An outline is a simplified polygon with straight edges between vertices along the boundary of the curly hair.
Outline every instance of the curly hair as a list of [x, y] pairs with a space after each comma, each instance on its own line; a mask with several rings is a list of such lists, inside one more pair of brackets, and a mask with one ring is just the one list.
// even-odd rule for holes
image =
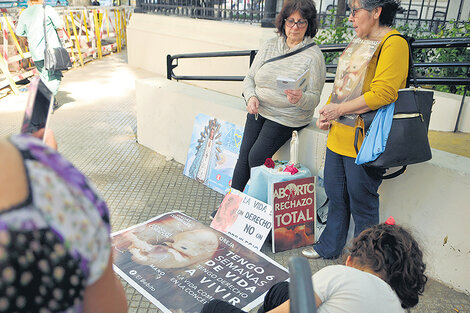
[[312, 0], [289, 0], [285, 1], [283, 7], [277, 17], [275, 24], [277, 29], [277, 33], [285, 37], [286, 37], [285, 30], [284, 32], [285, 19], [295, 12], [298, 11], [302, 17], [308, 21], [307, 29], [305, 35], [313, 38], [316, 34], [318, 29], [317, 22], [317, 11], [314, 4]]
[[424, 273], [426, 266], [423, 260], [423, 254], [416, 241], [409, 232], [402, 227], [395, 225], [379, 224], [365, 230], [354, 240], [349, 252], [353, 263], [359, 266], [369, 268], [379, 275], [382, 279], [388, 283], [400, 298], [402, 307], [406, 309], [415, 306], [419, 300], [419, 295], [422, 295], [427, 279]]
[[[383, 26], [392, 26], [394, 23], [395, 17], [401, 3], [400, 0], [358, 0], [361, 7], [369, 11], [371, 11], [378, 7], [382, 7], [382, 11], [379, 18], [379, 24]], [[356, 0], [350, 0], [349, 5], [351, 8], [351, 4]]]

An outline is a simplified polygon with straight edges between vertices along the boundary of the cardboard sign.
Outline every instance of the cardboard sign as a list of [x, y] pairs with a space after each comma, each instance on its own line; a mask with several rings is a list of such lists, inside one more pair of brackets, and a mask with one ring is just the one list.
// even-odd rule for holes
[[263, 244], [272, 227], [272, 207], [265, 203], [236, 190], [233, 190], [226, 195], [219, 208], [215, 217], [210, 226], [215, 229], [227, 234], [246, 246], [252, 249], [259, 251]]
[[196, 180], [201, 183], [220, 193], [225, 194], [230, 190], [231, 181], [234, 169], [238, 156], [243, 134], [243, 128], [231, 123], [214, 118], [204, 114], [198, 114], [195, 119], [190, 145], [184, 170], [184, 175]]
[[[363, 84], [370, 61], [372, 58], [380, 43], [380, 41], [376, 41], [355, 37], [349, 44], [343, 52], [339, 59], [331, 98], [331, 103], [342, 103], [356, 98], [361, 96]], [[334, 120], [349, 126], [355, 126], [357, 114], [346, 114]]]
[[283, 182], [275, 183], [273, 190], [273, 215], [272, 248], [273, 252], [283, 251], [313, 244], [314, 240], [315, 199], [315, 181], [314, 177], [309, 177]]
[[264, 295], [275, 283], [286, 280], [288, 276], [286, 269], [262, 254], [251, 250], [229, 237], [179, 212], [170, 212], [124, 230], [113, 234], [112, 239], [115, 271], [125, 280], [165, 313], [176, 312], [200, 312], [204, 304], [213, 299], [222, 299], [246, 311], [250, 310], [262, 303]]

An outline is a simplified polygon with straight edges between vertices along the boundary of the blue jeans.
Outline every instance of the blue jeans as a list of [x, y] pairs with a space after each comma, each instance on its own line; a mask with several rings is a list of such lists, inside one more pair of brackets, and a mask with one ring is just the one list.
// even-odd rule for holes
[[326, 227], [320, 237], [318, 242], [314, 247], [315, 251], [320, 254], [323, 258], [337, 258], [341, 253], [346, 243], [351, 213], [355, 224], [354, 237], [358, 235], [365, 229], [379, 223], [379, 199], [378, 188], [383, 180], [374, 176], [378, 174], [384, 174], [382, 170], [366, 170], [363, 166], [355, 164], [355, 158], [340, 155], [327, 149], [325, 163], [325, 172], [324, 174], [325, 190], [329, 200], [328, 214]]
[[231, 187], [240, 191], [243, 191], [250, 177], [250, 172], [251, 168], [265, 164], [266, 158], [271, 158], [274, 154], [286, 141], [290, 139], [294, 130], [298, 131], [302, 129], [307, 125], [300, 127], [291, 127], [285, 126], [265, 118], [259, 115], [257, 121], [253, 114], [248, 113], [245, 125], [242, 142], [240, 149], [239, 156], [234, 170]]

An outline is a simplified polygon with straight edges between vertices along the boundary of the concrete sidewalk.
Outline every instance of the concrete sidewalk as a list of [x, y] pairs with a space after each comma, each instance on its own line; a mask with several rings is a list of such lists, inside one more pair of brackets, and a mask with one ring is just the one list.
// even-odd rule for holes
[[[206, 224], [210, 224], [209, 215], [222, 201], [222, 195], [188, 178], [182, 174], [184, 166], [140, 145], [136, 141], [136, 112], [134, 79], [152, 77], [153, 73], [131, 68], [126, 63], [126, 51], [87, 64], [85, 67], [71, 70], [66, 73], [58, 95], [58, 100], [62, 107], [52, 116], [51, 128], [55, 131], [59, 146], [59, 150], [92, 180], [106, 200], [111, 210], [112, 231], [117, 231], [141, 222], [163, 213], [174, 210], [180, 210]], [[418, 306], [410, 312], [470, 312], [470, 296], [457, 292], [435, 281], [430, 280]], [[10, 95], [0, 99], [0, 137], [18, 132], [23, 114], [26, 92], [18, 96]], [[132, 287], [123, 281], [126, 291], [130, 312], [159, 312], [159, 310]], [[261, 251], [286, 267], [290, 256], [300, 254], [300, 249], [273, 254], [266, 245]], [[312, 272], [338, 262], [326, 260], [310, 261]]]

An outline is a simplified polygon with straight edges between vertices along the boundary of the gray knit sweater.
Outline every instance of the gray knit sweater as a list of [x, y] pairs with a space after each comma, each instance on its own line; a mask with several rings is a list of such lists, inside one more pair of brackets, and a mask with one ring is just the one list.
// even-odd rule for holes
[[[314, 111], [320, 100], [320, 95], [325, 81], [326, 69], [323, 55], [318, 46], [314, 46], [292, 56], [279, 60], [271, 62], [261, 66], [265, 60], [294, 51], [312, 42], [313, 38], [305, 37], [304, 40], [293, 48], [288, 48], [284, 36], [277, 36], [267, 41], [257, 54], [243, 82], [243, 94], [247, 102], [251, 96], [256, 96], [260, 103], [259, 114], [266, 118], [286, 126], [293, 127], [299, 127], [311, 123]], [[297, 78], [308, 69], [310, 69], [310, 79], [306, 90], [297, 104], [292, 104], [287, 100], [287, 96], [279, 92], [276, 87], [276, 81], [278, 76], [288, 77], [293, 79]]]

